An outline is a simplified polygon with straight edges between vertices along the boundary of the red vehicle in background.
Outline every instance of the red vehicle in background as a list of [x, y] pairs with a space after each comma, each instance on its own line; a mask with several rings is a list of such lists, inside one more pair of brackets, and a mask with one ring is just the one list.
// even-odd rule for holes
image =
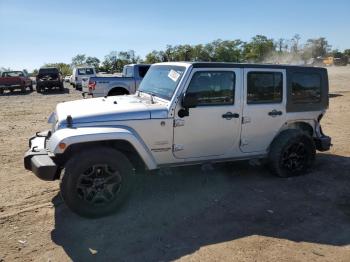
[[33, 91], [33, 83], [31, 79], [22, 71], [7, 71], [1, 73], [0, 82], [0, 94], [3, 94], [5, 90], [10, 90], [8, 91], [12, 92], [16, 89], [20, 89], [23, 92], [25, 92], [27, 87], [28, 88], [32, 91]]

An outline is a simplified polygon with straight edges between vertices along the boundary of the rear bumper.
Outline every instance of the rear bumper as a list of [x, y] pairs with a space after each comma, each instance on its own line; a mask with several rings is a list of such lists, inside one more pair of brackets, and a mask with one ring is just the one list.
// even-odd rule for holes
[[0, 89], [10, 89], [23, 88], [24, 86], [25, 85], [16, 84], [14, 85], [0, 85]]
[[37, 87], [58, 87], [62, 84], [61, 83], [58, 79], [57, 81], [55, 80], [53, 81], [37, 81]]
[[331, 137], [325, 135], [321, 135], [323, 136], [314, 139], [316, 148], [317, 150], [322, 152], [324, 151], [328, 151], [332, 145], [331, 141]]
[[49, 154], [49, 152], [45, 149], [45, 145], [46, 141], [49, 136], [49, 132], [43, 132], [29, 139], [29, 145], [30, 149], [25, 153], [24, 158], [24, 165], [25, 169], [31, 171], [39, 178], [43, 180], [49, 181], [53, 181], [59, 177], [59, 169], [53, 159]]

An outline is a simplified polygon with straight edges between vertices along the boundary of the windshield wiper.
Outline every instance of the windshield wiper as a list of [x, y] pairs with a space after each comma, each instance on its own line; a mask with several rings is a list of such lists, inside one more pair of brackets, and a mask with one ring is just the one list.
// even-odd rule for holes
[[138, 95], [140, 98], [140, 93], [145, 93], [149, 95], [150, 95], [150, 99], [152, 104], [154, 104], [154, 96], [156, 96], [155, 93], [151, 92], [147, 92], [139, 90], [138, 91]]

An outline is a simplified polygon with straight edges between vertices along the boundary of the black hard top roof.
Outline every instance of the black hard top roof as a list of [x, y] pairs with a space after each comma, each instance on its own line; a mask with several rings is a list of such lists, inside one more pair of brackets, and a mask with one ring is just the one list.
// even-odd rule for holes
[[296, 65], [275, 64], [259, 64], [241, 63], [237, 63], [217, 62], [188, 62], [195, 68], [208, 68], [206, 67], [215, 68], [268, 68], [283, 69], [287, 69], [287, 68], [291, 69], [316, 68], [322, 70], [327, 70], [324, 68], [320, 67], [316, 67], [305, 65], [306, 66]]
[[44, 69], [57, 69], [58, 71], [58, 68], [56, 67], [43, 67], [39, 68], [39, 70]]

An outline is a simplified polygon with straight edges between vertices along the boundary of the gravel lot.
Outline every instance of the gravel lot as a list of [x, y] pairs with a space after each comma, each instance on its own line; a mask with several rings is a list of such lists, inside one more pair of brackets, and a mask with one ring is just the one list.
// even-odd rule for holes
[[306, 176], [288, 179], [279, 179], [272, 176], [263, 167], [252, 167], [245, 161], [228, 166], [214, 166], [213, 171], [195, 167], [174, 169], [157, 176], [139, 176], [137, 187], [128, 204], [118, 213], [110, 217], [94, 220], [80, 218], [68, 210], [59, 196], [58, 182], [42, 182], [23, 168], [23, 155], [28, 145], [28, 138], [38, 131], [48, 129], [47, 118], [58, 102], [80, 99], [81, 93], [67, 87], [65, 94], [58, 93], [44, 94], [31, 93], [23, 94], [17, 93], [0, 95], [0, 261], [94, 261], [167, 261], [171, 260], [204, 261], [350, 261], [350, 66], [329, 68], [331, 87], [330, 109], [323, 121], [323, 127], [326, 134], [332, 136], [334, 146], [330, 152], [318, 154], [313, 172]]

